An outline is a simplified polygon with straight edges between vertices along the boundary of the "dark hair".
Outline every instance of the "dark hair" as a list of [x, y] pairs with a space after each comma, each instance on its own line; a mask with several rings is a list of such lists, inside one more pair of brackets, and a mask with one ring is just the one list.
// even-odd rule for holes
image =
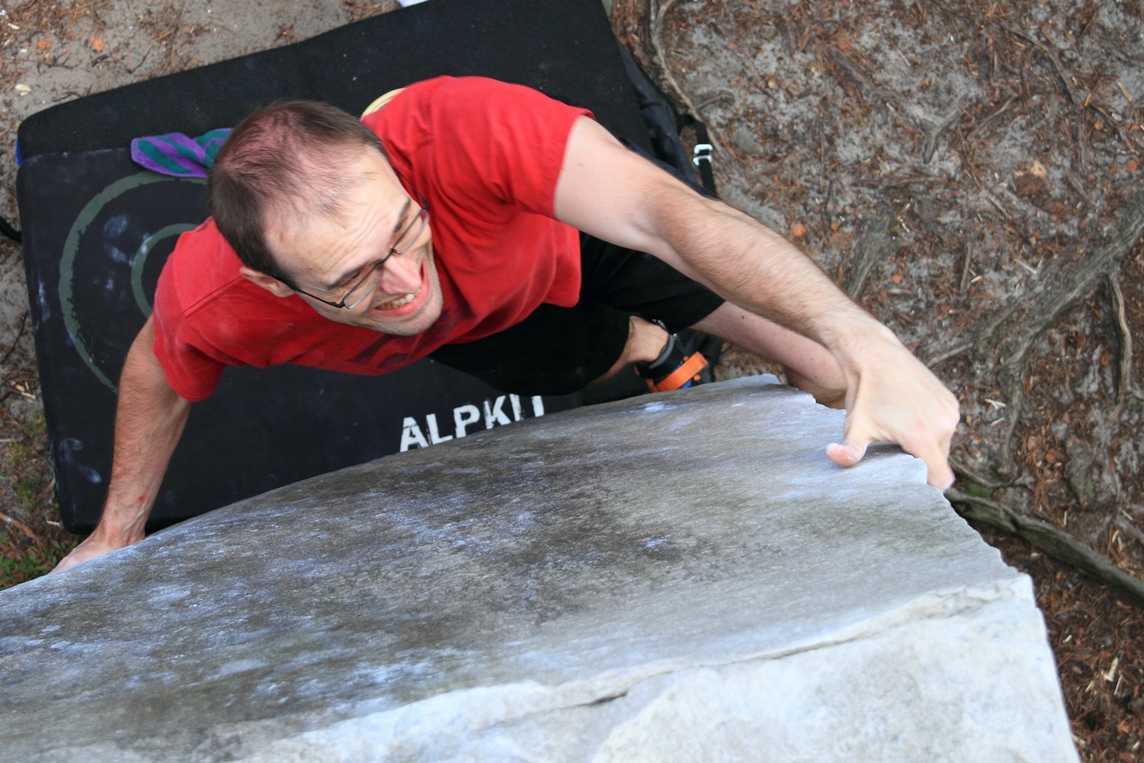
[[265, 226], [272, 213], [336, 215], [348, 181], [352, 176], [353, 148], [368, 147], [387, 155], [380, 140], [373, 132], [350, 114], [327, 104], [315, 101], [288, 101], [275, 104], [248, 116], [234, 129], [219, 152], [209, 174], [207, 186], [209, 209], [221, 233], [245, 265], [294, 287], [268, 250]]

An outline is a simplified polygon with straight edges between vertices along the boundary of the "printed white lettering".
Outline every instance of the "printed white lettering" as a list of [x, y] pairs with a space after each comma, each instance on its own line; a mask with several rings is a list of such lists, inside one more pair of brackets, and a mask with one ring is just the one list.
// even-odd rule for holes
[[453, 439], [452, 435], [440, 436], [438, 428], [438, 424], [436, 414], [427, 414], [426, 418], [428, 427], [430, 442], [433, 444], [438, 444]]
[[481, 417], [481, 410], [473, 405], [464, 405], [454, 409], [454, 419], [456, 431], [456, 437], [461, 438], [467, 436], [467, 427], [479, 421]]
[[[453, 409], [455, 435], [442, 434], [437, 414], [433, 413], [425, 414], [424, 425], [415, 417], [404, 417], [402, 424], [403, 428], [399, 451], [404, 452], [414, 447], [423, 448], [466, 436], [474, 425], [480, 425], [482, 418], [486, 429], [522, 420], [526, 417], [522, 399], [519, 395], [503, 395], [482, 401], [481, 406], [466, 404]], [[534, 417], [544, 416], [545, 412], [542, 396], [531, 396], [530, 401]]]
[[412, 445], [422, 448], [428, 447], [428, 443], [425, 438], [416, 420], [412, 417], [405, 417], [403, 421], [403, 429], [400, 447], [400, 452], [408, 451]]
[[503, 410], [503, 405], [506, 400], [506, 396], [498, 396], [493, 404], [487, 399], [483, 403], [485, 423], [486, 429], [491, 429], [497, 425], [507, 425], [512, 423]]

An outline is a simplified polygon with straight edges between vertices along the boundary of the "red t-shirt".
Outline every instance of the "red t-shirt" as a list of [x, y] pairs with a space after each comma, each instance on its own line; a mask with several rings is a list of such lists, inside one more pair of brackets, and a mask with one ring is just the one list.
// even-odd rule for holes
[[472, 341], [494, 334], [522, 320], [542, 303], [572, 307], [578, 300], [580, 283], [579, 232], [553, 218], [555, 189], [572, 123], [589, 112], [556, 102], [533, 90], [481, 78], [438, 78], [413, 85], [363, 121], [382, 138], [394, 168], [428, 201], [435, 259], [444, 300], [442, 316], [430, 330], [414, 337], [398, 337], [326, 320], [296, 295], [279, 298], [240, 275], [241, 262], [210, 219], [180, 238], [160, 277], [154, 303], [155, 352], [172, 387], [186, 400], [202, 400], [212, 393], [226, 364], [264, 366], [289, 363], [360, 374], [382, 374], [418, 360], [445, 344]]

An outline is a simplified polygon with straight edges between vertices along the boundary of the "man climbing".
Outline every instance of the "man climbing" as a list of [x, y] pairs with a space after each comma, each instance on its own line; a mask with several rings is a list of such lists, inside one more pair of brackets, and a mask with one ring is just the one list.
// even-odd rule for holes
[[212, 219], [182, 237], [159, 279], [153, 313], [128, 354], [120, 385], [112, 476], [100, 525], [56, 569], [66, 568], [138, 541], [192, 403], [210, 396], [225, 365], [294, 363], [354, 373], [380, 374], [428, 356], [479, 377], [506, 393], [549, 394], [574, 391], [632, 364], [659, 389], [685, 385], [696, 369], [681, 356], [671, 334], [690, 326], [784, 364], [792, 383], [848, 410], [842, 442], [827, 447], [828, 456], [843, 467], [857, 464], [871, 441], [892, 441], [926, 462], [930, 484], [945, 488], [953, 479], [946, 458], [959, 413], [956, 398], [884, 327], [840, 292], [814, 264], [779, 235], [725, 204], [706, 198], [620, 144], [585, 111], [558, 103], [530, 89], [479, 78], [439, 78], [408, 87], [361, 120], [313, 101], [285, 103], [254, 114], [237, 127], [218, 156], [208, 184]]

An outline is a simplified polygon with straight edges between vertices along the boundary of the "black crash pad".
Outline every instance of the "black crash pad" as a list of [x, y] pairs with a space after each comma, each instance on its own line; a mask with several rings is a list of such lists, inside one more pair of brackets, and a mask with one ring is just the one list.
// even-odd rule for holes
[[[606, 127], [637, 146], [652, 150], [639, 106], [599, 0], [434, 0], [343, 27], [303, 42], [88, 96], [32, 115], [20, 125], [18, 190], [32, 315], [61, 516], [68, 530], [89, 531], [98, 520], [109, 476], [117, 379], [128, 347], [147, 317], [157, 275], [178, 234], [206, 217], [202, 183], [144, 173], [129, 161], [128, 146], [133, 137], [176, 131], [193, 135], [234, 124], [253, 108], [281, 98], [319, 98], [357, 114], [382, 92], [431, 76], [480, 74], [532, 86], [560, 100], [591, 108]], [[538, 399], [505, 397], [478, 381], [428, 360], [385, 377], [353, 377], [297, 367], [228, 369], [214, 397], [195, 406], [148, 525], [153, 529], [315, 474], [526, 417], [580, 404], [578, 396]]]

